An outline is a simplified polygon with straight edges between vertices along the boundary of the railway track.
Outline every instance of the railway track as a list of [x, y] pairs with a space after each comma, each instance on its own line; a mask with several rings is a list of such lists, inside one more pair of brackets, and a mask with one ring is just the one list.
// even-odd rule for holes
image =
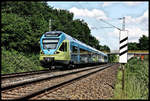
[[25, 99], [29, 99], [38, 95], [45, 92], [46, 91], [55, 89], [62, 86], [80, 79], [90, 75], [107, 68], [115, 64], [108, 64], [104, 66], [99, 67], [101, 66], [88, 67], [75, 70], [71, 71], [71, 70], [66, 72], [66, 71], [60, 74], [60, 72], [57, 74], [53, 73], [55, 74], [46, 77], [40, 78], [33, 80], [27, 81], [20, 83], [13, 83], [6, 86], [3, 85], [7, 85], [5, 83], [3, 84], [1, 93], [2, 97], [0, 97], [4, 100], [10, 100]]
[[50, 72], [49, 71], [48, 69], [45, 70], [35, 71], [25, 72], [17, 73], [7, 74], [3, 74], [1, 75], [1, 79], [5, 79], [10, 78], [23, 76], [30, 75], [38, 74]]
[[1, 87], [2, 90], [8, 89], [19, 86], [27, 84], [34, 82], [38, 82], [39, 81], [48, 79], [59, 76], [60, 74], [60, 76], [64, 74], [65, 75], [66, 75], [65, 73], [73, 72], [75, 71], [82, 70], [90, 67], [85, 67], [87, 68], [78, 68], [73, 70], [59, 71], [55, 70], [57, 71], [44, 71], [40, 72], [42, 71], [31, 72], [27, 73], [28, 72], [22, 73], [17, 73], [17, 75], [15, 74], [10, 74], [10, 78], [9, 75], [6, 75], [6, 78], [2, 78], [2, 82]]

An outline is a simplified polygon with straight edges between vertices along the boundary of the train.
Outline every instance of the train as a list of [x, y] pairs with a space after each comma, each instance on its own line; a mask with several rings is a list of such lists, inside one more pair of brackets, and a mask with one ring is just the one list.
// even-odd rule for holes
[[61, 66], [59, 65], [69, 68], [77, 67], [84, 64], [92, 64], [107, 63], [108, 61], [108, 55], [96, 49], [91, 47], [92, 46], [87, 45], [84, 43], [80, 41], [61, 31], [51, 31], [43, 34], [40, 39], [40, 62], [42, 66], [50, 68], [53, 66]]

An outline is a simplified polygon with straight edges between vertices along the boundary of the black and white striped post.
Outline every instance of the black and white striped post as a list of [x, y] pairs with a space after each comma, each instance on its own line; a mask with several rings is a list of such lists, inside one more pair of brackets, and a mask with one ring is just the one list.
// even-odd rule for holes
[[122, 30], [120, 30], [119, 37], [120, 41], [119, 56], [119, 63], [121, 63], [122, 71], [122, 90], [124, 90], [124, 73], [125, 69], [124, 66], [125, 68], [125, 63], [127, 63], [128, 59], [127, 52], [128, 54], [128, 32], [129, 31], [125, 30], [125, 17], [121, 18], [123, 19], [123, 23]]
[[120, 38], [119, 36], [120, 42], [119, 55], [119, 63], [121, 63], [122, 73], [122, 90], [124, 90], [124, 83], [125, 85], [124, 80], [124, 75], [125, 67], [125, 63], [127, 63], [128, 59], [127, 52], [128, 54], [128, 32], [124, 30], [121, 30], [119, 34]]
[[128, 32], [126, 31], [120, 31], [119, 38], [120, 38], [120, 42], [119, 55], [119, 63], [124, 63], [122, 64], [127, 63], [127, 59], [128, 45]]

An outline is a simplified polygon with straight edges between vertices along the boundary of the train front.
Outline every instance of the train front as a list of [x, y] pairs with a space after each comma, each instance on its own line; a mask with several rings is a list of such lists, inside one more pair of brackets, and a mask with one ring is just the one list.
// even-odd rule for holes
[[40, 40], [40, 45], [41, 49], [40, 54], [40, 62], [42, 66], [47, 67], [49, 68], [57, 63], [58, 64], [62, 62], [64, 62], [64, 60], [67, 60], [66, 56], [67, 51], [64, 50], [67, 50], [67, 43], [65, 39], [66, 39], [64, 34], [62, 33], [64, 32], [58, 31], [50, 31], [52, 32], [47, 32], [44, 34], [42, 36]]

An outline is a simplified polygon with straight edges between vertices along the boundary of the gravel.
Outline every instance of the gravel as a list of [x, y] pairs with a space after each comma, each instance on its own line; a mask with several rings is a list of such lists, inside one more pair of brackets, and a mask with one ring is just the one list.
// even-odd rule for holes
[[[60, 78], [61, 77], [54, 79], [46, 80], [34, 83], [33, 83], [26, 85], [18, 87], [11, 89], [5, 90], [1, 92], [2, 96], [2, 99], [6, 99], [4, 100], [8, 99], [7, 100], [19, 98], [23, 96], [26, 96], [32, 93], [37, 92], [44, 89], [48, 88], [61, 83], [72, 79], [77, 77], [81, 77], [79, 76], [84, 75], [88, 73], [89, 72], [96, 71], [100, 69], [101, 68], [97, 68], [90, 70], [77, 73], [67, 76], [62, 77]], [[13, 95], [15, 96], [12, 96]]]
[[70, 84], [54, 90], [52, 91], [46, 91], [46, 92], [39, 95], [35, 97], [31, 98], [31, 100], [50, 100], [54, 99], [59, 100], [89, 100], [106, 99], [111, 99], [112, 95], [113, 97], [113, 92], [115, 84], [117, 72], [118, 70], [118, 66], [120, 65], [116, 65], [96, 73], [85, 78]]
[[85, 67], [87, 68], [82, 68], [70, 70], [62, 71], [58, 71], [46, 73], [40, 74], [27, 75], [25, 76], [11, 78], [5, 79], [4, 78], [1, 82], [1, 87], [5, 87], [11, 85], [19, 84], [20, 83], [34, 81], [32, 80], [37, 80], [39, 78], [40, 79], [54, 76], [67, 73], [76, 71], [81, 70], [88, 68], [94, 68], [92, 67]]

